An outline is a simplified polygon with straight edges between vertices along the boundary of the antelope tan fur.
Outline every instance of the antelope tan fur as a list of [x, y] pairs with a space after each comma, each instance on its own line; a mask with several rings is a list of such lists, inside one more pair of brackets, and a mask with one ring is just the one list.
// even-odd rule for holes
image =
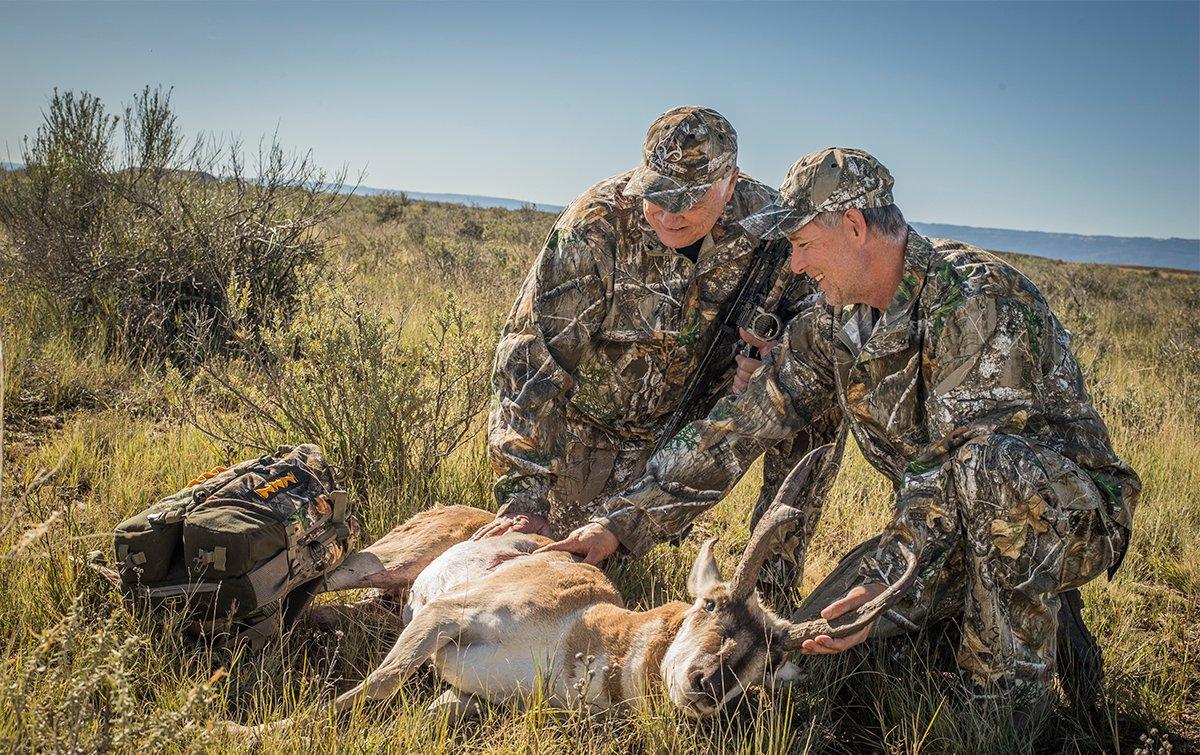
[[[775, 530], [802, 515], [792, 504], [798, 496], [814, 494], [809, 484], [818, 468], [828, 463], [832, 444], [812, 451], [787, 477], [770, 511], [757, 526], [731, 581], [723, 582], [713, 555], [714, 540], [704, 542], [687, 582], [693, 603], [673, 602], [644, 612], [625, 609], [618, 591], [600, 569], [579, 562], [564, 552], [532, 553], [550, 540], [536, 535], [512, 533], [476, 541], [465, 539], [494, 516], [486, 511], [459, 506], [438, 507], [419, 514], [364, 551], [352, 557], [329, 578], [334, 589], [375, 586], [397, 593], [407, 589], [403, 631], [382, 663], [359, 684], [329, 703], [338, 712], [365, 700], [390, 698], [417, 668], [429, 661], [451, 688], [431, 706], [465, 714], [479, 701], [498, 702], [527, 700], [539, 685], [555, 706], [584, 706], [595, 711], [642, 701], [657, 688], [664, 688], [673, 704], [694, 717], [713, 714], [752, 685], [786, 681], [796, 673], [784, 654], [818, 635], [844, 636], [871, 622], [909, 584], [915, 571], [915, 558], [906, 577], [858, 611], [831, 624], [822, 620], [792, 624], [761, 605], [753, 586]], [[289, 720], [267, 726], [287, 727]]]

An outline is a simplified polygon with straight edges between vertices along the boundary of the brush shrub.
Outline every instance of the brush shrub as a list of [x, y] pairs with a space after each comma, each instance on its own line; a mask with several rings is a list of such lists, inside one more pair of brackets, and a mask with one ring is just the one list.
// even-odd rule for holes
[[202, 137], [187, 144], [170, 106], [170, 92], [145, 88], [119, 116], [108, 112], [100, 99], [87, 93], [54, 92], [40, 128], [23, 146], [24, 169], [0, 176], [0, 224], [7, 232], [7, 243], [0, 244], [0, 265], [11, 286], [37, 296], [49, 311], [67, 322], [75, 340], [103, 342], [136, 364], [154, 364], [164, 361], [191, 368], [208, 355], [255, 343], [289, 317], [322, 270], [323, 241], [314, 229], [340, 209], [345, 198], [332, 191], [308, 155], [288, 155], [275, 141], [259, 147], [254, 177], [248, 177], [240, 144], [223, 145]]
[[78, 601], [57, 625], [42, 633], [37, 644], [11, 662], [6, 674], [9, 682], [0, 694], [7, 712], [3, 714], [13, 751], [79, 753], [146, 751], [157, 747], [201, 747], [211, 735], [203, 720], [211, 713], [222, 672], [196, 684], [168, 709], [147, 706], [146, 671], [156, 656], [150, 639], [133, 629], [128, 617], [116, 612], [106, 618], [93, 616]]
[[283, 443], [316, 442], [338, 463], [361, 506], [370, 507], [370, 499], [425, 501], [443, 461], [467, 440], [491, 390], [486, 371], [490, 367], [491, 337], [450, 299], [423, 325], [424, 333], [405, 334], [406, 320], [387, 317], [360, 302], [337, 297], [313, 302], [284, 329], [263, 340], [265, 360], [249, 370], [244, 363], [210, 363], [204, 367], [200, 394], [205, 402], [226, 409], [225, 413], [194, 404], [186, 413], [209, 433], [233, 447], [272, 449]]

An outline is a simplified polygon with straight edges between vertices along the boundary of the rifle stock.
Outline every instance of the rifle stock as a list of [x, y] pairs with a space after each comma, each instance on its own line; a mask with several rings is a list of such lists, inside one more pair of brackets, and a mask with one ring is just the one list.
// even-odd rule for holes
[[791, 250], [787, 244], [763, 241], [754, 251], [754, 258], [748, 265], [739, 284], [736, 295], [727, 300], [719, 310], [716, 325], [717, 331], [704, 355], [689, 379], [684, 395], [664, 426], [654, 449], [654, 454], [660, 452], [699, 408], [699, 399], [714, 388], [728, 369], [741, 344], [738, 327], [744, 327], [758, 337], [773, 335], [762, 340], [775, 340], [781, 333], [765, 334], [761, 330], [763, 322], [772, 321], [782, 330], [782, 319], [779, 313], [766, 312], [764, 307], [777, 271]]

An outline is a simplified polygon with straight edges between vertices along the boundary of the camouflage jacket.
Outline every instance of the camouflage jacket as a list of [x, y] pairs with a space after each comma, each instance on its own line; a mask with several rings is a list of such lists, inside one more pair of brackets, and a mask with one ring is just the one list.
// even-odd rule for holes
[[[614, 449], [652, 448], [686, 390], [685, 386], [719, 329], [714, 323], [721, 305], [734, 294], [761, 241], [744, 233], [737, 221], [772, 201], [775, 191], [745, 175], [738, 179], [732, 199], [701, 246], [696, 263], [662, 244], [644, 217], [640, 199], [623, 195], [629, 172], [598, 183], [573, 202], [557, 220], [521, 289], [500, 336], [493, 375], [494, 401], [489, 418], [489, 458], [499, 478], [494, 488], [501, 513], [546, 513], [555, 475], [554, 466], [567, 442]], [[793, 306], [814, 291], [808, 279], [793, 275], [784, 262], [766, 304]], [[724, 387], [733, 374], [734, 362], [731, 354]]]
[[[689, 425], [647, 464], [647, 476], [610, 501], [601, 521], [635, 554], [671, 537], [726, 493], [764, 449], [839, 401], [865, 458], [900, 490], [917, 476], [941, 466], [955, 450], [974, 437], [1003, 432], [1028, 438], [1035, 446], [1071, 459], [1089, 474], [1110, 502], [1106, 520], [1123, 548], [1141, 484], [1132, 470], [1113, 453], [1107, 429], [1094, 408], [1066, 333], [1033, 283], [996, 256], [959, 242], [926, 239], [909, 228], [902, 281], [891, 303], [860, 348], [851, 334], [861, 322], [861, 308], [848, 308], [837, 314], [827, 305], [808, 308], [788, 324], [784, 340], [768, 357], [743, 396], [723, 398], [704, 419]], [[928, 512], [897, 510], [879, 552], [867, 561], [883, 576], [900, 558], [887, 549], [897, 536], [916, 543], [929, 560], [953, 531], [937, 531]]]

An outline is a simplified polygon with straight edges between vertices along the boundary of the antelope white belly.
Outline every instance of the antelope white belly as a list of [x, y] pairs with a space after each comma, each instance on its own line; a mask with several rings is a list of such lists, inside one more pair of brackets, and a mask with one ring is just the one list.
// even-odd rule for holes
[[[497, 702], [514, 697], [527, 698], [534, 694], [537, 683], [550, 693], [555, 705], [577, 703], [580, 698], [579, 692], [570, 689], [571, 682], [583, 674], [583, 662], [574, 658], [565, 658], [561, 643], [578, 621], [586, 608], [575, 611], [535, 630], [528, 626], [519, 627], [504, 619], [505, 609], [501, 608], [498, 615], [485, 615], [477, 618], [476, 627], [487, 626], [494, 630], [486, 640], [445, 646], [434, 655], [433, 663], [444, 680], [456, 689]], [[586, 693], [589, 702], [598, 702], [602, 692], [602, 682], [598, 679]], [[607, 661], [596, 658], [595, 666], [598, 670]]]
[[466, 541], [452, 546], [429, 564], [418, 576], [414, 582], [403, 612], [405, 625], [430, 602], [472, 580], [495, 570], [513, 559], [530, 553], [538, 547], [537, 543], [521, 533], [509, 533], [501, 536], [475, 541]]
[[434, 663], [441, 677], [452, 686], [464, 692], [497, 702], [516, 697], [526, 698], [532, 695], [534, 684], [553, 675], [551, 656], [553, 650], [538, 646], [537, 638], [531, 637], [529, 642], [523, 642], [519, 637], [510, 636], [501, 643], [476, 643], [463, 646], [447, 645], [435, 655]]

